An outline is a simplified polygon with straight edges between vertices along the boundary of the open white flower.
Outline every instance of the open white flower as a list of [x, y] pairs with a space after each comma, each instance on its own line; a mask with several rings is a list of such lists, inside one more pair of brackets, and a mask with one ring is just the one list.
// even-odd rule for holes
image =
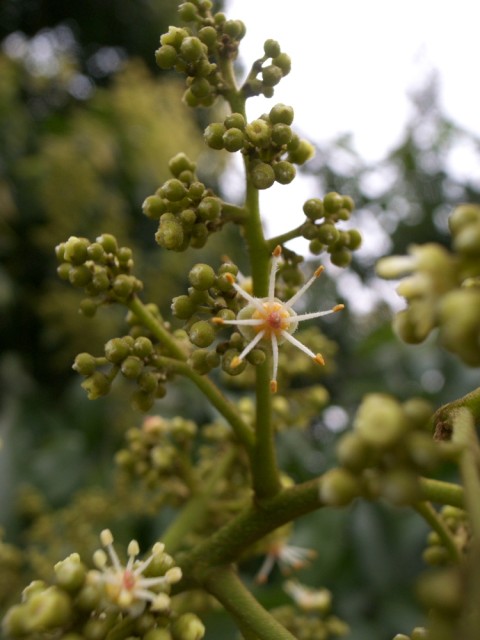
[[217, 324], [230, 324], [238, 326], [240, 331], [249, 342], [240, 354], [232, 360], [232, 367], [238, 366], [253, 349], [263, 340], [270, 342], [272, 354], [272, 367], [271, 392], [277, 392], [278, 352], [278, 346], [285, 340], [291, 343], [319, 364], [324, 364], [324, 359], [320, 352], [316, 354], [298, 340], [292, 335], [297, 328], [299, 322], [327, 315], [342, 310], [345, 305], [339, 304], [328, 310], [301, 314], [297, 314], [293, 308], [295, 304], [304, 294], [323, 271], [325, 267], [319, 266], [312, 276], [288, 301], [284, 302], [275, 297], [275, 280], [282, 249], [278, 245], [273, 252], [269, 283], [268, 296], [263, 298], [254, 297], [237, 284], [231, 274], [227, 274], [234, 288], [248, 303], [238, 314], [236, 320], [227, 320], [217, 317], [212, 320]]
[[283, 574], [288, 575], [293, 571], [297, 571], [307, 566], [317, 555], [314, 550], [289, 544], [284, 540], [277, 540], [270, 545], [264, 560], [255, 578], [257, 584], [264, 584], [276, 563]]
[[[128, 610], [131, 615], [140, 615], [148, 602], [152, 610], [161, 611], [167, 610], [170, 605], [170, 596], [164, 591], [169, 591], [169, 587], [180, 580], [182, 576], [180, 567], [172, 567], [163, 576], [149, 577], [144, 577], [143, 573], [155, 557], [164, 552], [164, 545], [158, 542], [153, 546], [151, 555], [145, 560], [141, 561], [136, 559], [139, 553], [139, 547], [136, 540], [131, 540], [127, 548], [128, 558], [126, 565], [122, 565], [113, 545], [113, 536], [109, 529], [101, 531], [100, 540], [107, 553], [102, 549], [96, 550], [93, 560], [99, 571], [91, 571], [89, 577], [92, 582], [99, 582], [103, 584], [107, 599], [122, 609]], [[110, 558], [111, 565], [107, 565]]]

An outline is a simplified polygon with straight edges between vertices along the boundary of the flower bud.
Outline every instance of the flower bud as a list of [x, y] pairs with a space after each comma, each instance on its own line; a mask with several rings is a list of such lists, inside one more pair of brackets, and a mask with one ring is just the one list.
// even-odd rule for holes
[[106, 253], [117, 254], [118, 246], [116, 238], [110, 234], [103, 234], [96, 238], [96, 242], [100, 244]]
[[275, 174], [274, 170], [271, 165], [263, 162], [258, 162], [253, 165], [250, 173], [251, 177], [252, 183], [254, 187], [260, 190], [266, 189], [272, 186], [275, 181]]
[[130, 348], [127, 342], [126, 342], [121, 338], [114, 338], [105, 343], [105, 355], [107, 359], [111, 362], [115, 364], [119, 364], [128, 356], [130, 352]]
[[86, 376], [93, 374], [96, 369], [96, 358], [88, 353], [84, 352], [77, 355], [74, 362], [72, 368], [81, 375]]
[[180, 295], [182, 296], [175, 297], [172, 301], [171, 309], [174, 316], [180, 319], [187, 320], [192, 316], [195, 311], [196, 307], [190, 297], [186, 295]]
[[110, 390], [110, 381], [104, 373], [96, 371], [94, 373], [86, 378], [81, 385], [87, 393], [88, 399], [93, 400], [108, 394]]
[[129, 356], [122, 362], [121, 369], [121, 373], [128, 379], [135, 379], [139, 376], [143, 369], [144, 365], [142, 361], [136, 356]]
[[154, 403], [155, 399], [155, 394], [139, 389], [132, 394], [131, 399], [131, 405], [133, 409], [142, 412], [146, 412], [150, 410]]
[[208, 264], [198, 263], [190, 270], [188, 278], [191, 285], [198, 290], [207, 290], [215, 284], [216, 275], [212, 267]]
[[217, 41], [217, 32], [215, 28], [211, 26], [207, 26], [201, 28], [198, 33], [199, 38], [208, 48], [210, 52], [215, 48]]
[[314, 221], [324, 216], [323, 201], [317, 198], [313, 198], [306, 201], [303, 206], [303, 210], [305, 214], [309, 219]]
[[350, 252], [346, 247], [341, 247], [343, 248], [335, 249], [331, 254], [331, 261], [334, 265], [342, 268], [346, 267], [350, 264], [352, 260], [352, 256]]
[[306, 140], [300, 140], [299, 145], [293, 150], [289, 151], [288, 159], [296, 164], [301, 165], [305, 163], [314, 156], [315, 152], [313, 145]]
[[158, 67], [162, 69], [169, 69], [173, 68], [176, 63], [178, 54], [174, 46], [168, 45], [163, 45], [155, 51], [155, 60]]
[[171, 631], [173, 640], [201, 640], [205, 634], [205, 627], [199, 618], [193, 613], [185, 613], [171, 623]]
[[86, 574], [86, 568], [81, 561], [78, 553], [73, 553], [65, 559], [55, 564], [54, 569], [56, 576], [57, 583], [64, 589], [68, 591], [76, 591], [82, 587], [84, 583]]
[[296, 172], [294, 165], [287, 161], [279, 161], [273, 165], [274, 172], [276, 181], [281, 184], [289, 184], [295, 178]]
[[225, 128], [228, 129], [232, 128], [239, 129], [242, 131], [244, 131], [246, 124], [244, 116], [240, 113], [233, 112], [235, 113], [230, 114], [225, 118], [224, 123]]
[[403, 437], [409, 426], [401, 406], [399, 402], [392, 397], [385, 394], [375, 393], [365, 396], [355, 418], [354, 427], [362, 438], [368, 443], [376, 447], [381, 449], [393, 446]]
[[277, 85], [281, 80], [283, 76], [282, 71], [278, 66], [272, 64], [262, 68], [262, 80], [264, 85], [268, 87], [272, 87]]
[[156, 629], [151, 629], [143, 636], [143, 640], [172, 640], [172, 636], [169, 630], [164, 628], [154, 628]]
[[230, 152], [234, 152], [238, 151], [243, 148], [244, 144], [244, 134], [239, 128], [231, 128], [227, 129], [223, 135], [223, 144], [225, 149]]
[[189, 337], [191, 342], [195, 345], [199, 347], [207, 347], [214, 341], [215, 337], [215, 330], [211, 323], [205, 320], [201, 320], [194, 323], [191, 327], [189, 331]]
[[276, 145], [280, 147], [287, 145], [291, 141], [293, 134], [291, 127], [289, 125], [282, 123], [277, 123], [273, 125], [271, 132], [271, 136], [272, 142]]
[[450, 216], [448, 221], [450, 230], [454, 237], [466, 228], [480, 224], [480, 206], [475, 204], [463, 204], [456, 207]]
[[204, 138], [206, 143], [209, 147], [213, 149], [220, 150], [224, 148], [223, 136], [226, 130], [223, 123], [211, 123], [206, 127], [204, 134]]
[[269, 119], [272, 124], [280, 123], [288, 125], [292, 124], [294, 117], [294, 111], [292, 107], [280, 103], [273, 106], [269, 113]]
[[176, 220], [171, 220], [163, 222], [161, 218], [159, 228], [155, 235], [156, 242], [161, 246], [167, 249], [177, 251], [182, 249], [185, 239], [183, 229], [181, 223]]
[[344, 506], [350, 503], [359, 495], [360, 489], [360, 483], [358, 478], [347, 470], [340, 468], [333, 468], [325, 473], [320, 480], [320, 500], [327, 505], [334, 506]]
[[142, 210], [144, 214], [149, 218], [158, 220], [163, 213], [167, 210], [165, 203], [163, 199], [156, 195], [152, 195], [147, 197], [144, 201], [142, 205]]
[[370, 448], [366, 441], [357, 432], [348, 432], [342, 436], [337, 445], [336, 450], [337, 458], [341, 465], [353, 472], [359, 472], [368, 465], [371, 459]]
[[189, 62], [196, 62], [201, 57], [206, 54], [206, 49], [205, 45], [201, 42], [199, 38], [194, 36], [190, 36], [183, 39], [180, 48], [180, 53], [185, 60]]
[[199, 204], [197, 210], [198, 215], [202, 221], [211, 221], [217, 219], [220, 215], [222, 206], [222, 202], [218, 197], [208, 196], [203, 198]]
[[76, 266], [71, 267], [68, 273], [68, 278], [71, 284], [76, 287], [80, 288], [84, 287], [90, 283], [92, 279], [92, 272], [90, 268], [83, 264], [82, 265]]
[[88, 256], [87, 250], [90, 243], [87, 238], [79, 238], [75, 236], [71, 236], [64, 245], [63, 250], [63, 259], [76, 265], [80, 265], [84, 263]]
[[265, 148], [269, 146], [271, 138], [271, 129], [269, 124], [263, 119], [259, 118], [247, 124], [245, 128], [245, 133], [249, 141], [255, 146], [259, 148]]
[[171, 158], [168, 164], [170, 171], [174, 177], [178, 177], [183, 171], [188, 171], [195, 172], [196, 166], [194, 162], [190, 160], [186, 154], [181, 152]]
[[52, 586], [41, 592], [34, 593], [25, 604], [25, 628], [31, 633], [39, 633], [54, 629], [63, 625], [68, 622], [72, 614], [72, 605], [69, 596], [62, 590], [56, 587]]
[[281, 69], [283, 76], [285, 76], [289, 74], [291, 70], [291, 58], [285, 53], [280, 53], [279, 55], [272, 59], [272, 63]]

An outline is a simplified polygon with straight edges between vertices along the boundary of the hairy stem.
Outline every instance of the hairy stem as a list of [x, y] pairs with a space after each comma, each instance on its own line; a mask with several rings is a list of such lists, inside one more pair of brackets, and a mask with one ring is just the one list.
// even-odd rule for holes
[[256, 599], [244, 585], [234, 570], [229, 567], [218, 567], [211, 570], [204, 582], [204, 586], [225, 608], [239, 624], [240, 628], [249, 629], [258, 640], [294, 640], [294, 636], [275, 620], [271, 614], [262, 607]]

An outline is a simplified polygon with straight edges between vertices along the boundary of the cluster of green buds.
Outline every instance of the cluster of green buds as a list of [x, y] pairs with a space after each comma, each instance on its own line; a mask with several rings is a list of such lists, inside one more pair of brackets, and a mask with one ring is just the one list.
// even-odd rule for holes
[[83, 300], [80, 305], [80, 312], [89, 317], [93, 316], [100, 305], [114, 302], [127, 303], [143, 286], [142, 282], [132, 275], [134, 265], [131, 248], [125, 247], [119, 247], [116, 238], [109, 234], [102, 234], [93, 242], [86, 238], [73, 236], [56, 246], [56, 257], [60, 264], [57, 271], [61, 279], [69, 281], [74, 287], [84, 290], [88, 297]]
[[284, 585], [284, 589], [293, 601], [293, 605], [287, 604], [276, 608], [271, 611], [272, 615], [298, 640], [326, 640], [346, 636], [350, 630], [348, 625], [338, 617], [331, 613], [332, 599], [331, 593], [326, 588], [313, 589], [293, 580], [288, 580]]
[[402, 403], [387, 394], [373, 393], [364, 398], [356, 414], [353, 431], [349, 431], [340, 438], [336, 451], [340, 467], [333, 468], [321, 477], [320, 494], [324, 503], [338, 506], [348, 504], [356, 497], [362, 495], [370, 499], [383, 498], [396, 505], [413, 504], [421, 498], [419, 475], [426, 472], [430, 473], [444, 461], [456, 459], [459, 449], [450, 442], [438, 442], [432, 439], [430, 420], [432, 409], [429, 403], [420, 398], [412, 398]]
[[136, 382], [137, 388], [130, 399], [133, 407], [141, 411], [149, 411], [156, 398], [164, 397], [166, 392], [165, 385], [167, 374], [157, 366], [155, 359], [159, 352], [160, 346], [154, 346], [151, 340], [145, 336], [134, 337], [130, 335], [111, 339], [104, 346], [104, 356], [96, 357], [86, 352], [77, 355], [73, 365], [74, 370], [86, 378], [81, 385], [87, 392], [89, 399], [95, 399], [107, 395], [115, 378], [120, 374], [123, 378]]
[[184, 95], [184, 102], [191, 107], [203, 106], [207, 107], [212, 105], [218, 95], [222, 95], [227, 89], [218, 68], [218, 62], [223, 59], [236, 59], [238, 52], [238, 46], [246, 31], [244, 23], [239, 20], [228, 20], [223, 13], [211, 13], [213, 3], [209, 0], [197, 0], [180, 4], [179, 15], [184, 22], [191, 23], [191, 27], [170, 27], [168, 32], [160, 37], [160, 46], [155, 53], [156, 64], [162, 69], [173, 69], [185, 75], [187, 88]]
[[138, 559], [139, 547], [135, 540], [130, 541], [127, 550], [127, 562], [123, 564], [113, 545], [113, 536], [109, 530], [103, 530], [100, 537], [102, 548], [96, 551], [93, 558], [94, 569], [89, 569], [76, 552], [54, 566], [55, 582], [51, 584], [38, 580], [33, 582], [24, 590], [21, 603], [10, 608], [3, 621], [3, 630], [7, 638], [23, 638], [41, 640], [60, 637], [66, 640], [102, 640], [108, 637], [124, 637], [126, 628], [130, 637], [148, 640], [201, 640], [206, 630], [198, 617], [191, 613], [175, 615], [170, 594], [172, 586], [182, 579], [182, 573], [172, 557], [165, 552], [163, 544], [158, 542], [153, 546], [151, 554], [144, 560]]
[[169, 169], [174, 177], [168, 180], [157, 190], [155, 194], [147, 197], [143, 204], [143, 211], [146, 216], [160, 222], [155, 238], [160, 247], [176, 251], [183, 251], [189, 247], [200, 248], [204, 246], [210, 234], [220, 229], [224, 222], [222, 215], [222, 200], [214, 195], [203, 183], [198, 180], [195, 173], [196, 165], [183, 153], [179, 153], [170, 160]]
[[263, 56], [254, 62], [242, 89], [246, 97], [254, 96], [262, 94], [268, 98], [272, 97], [274, 93], [274, 88], [291, 70], [291, 60], [288, 54], [282, 51], [279, 43], [273, 39], [267, 39], [263, 45], [264, 52]]
[[227, 116], [223, 122], [212, 123], [206, 128], [204, 136], [207, 144], [210, 148], [218, 150], [224, 149], [230, 152], [241, 151], [248, 160], [247, 169], [254, 187], [261, 190], [269, 188], [276, 182], [280, 184], [288, 184], [295, 178], [296, 172], [294, 164], [301, 165], [311, 158], [314, 152], [313, 146], [307, 141], [299, 137], [291, 128], [294, 116], [293, 108], [283, 104], [275, 104], [268, 114], [263, 114], [260, 118], [247, 123], [242, 113], [233, 113]]
[[[471, 528], [467, 511], [448, 505], [442, 508], [440, 512], [441, 519], [454, 541], [457, 548], [463, 553], [467, 551], [471, 537]], [[451, 560], [451, 554], [436, 531], [432, 531], [428, 534], [427, 541], [427, 546], [423, 553], [423, 558], [426, 563], [433, 566], [443, 566], [449, 564]]]
[[317, 198], [311, 198], [304, 203], [303, 210], [307, 219], [303, 225], [301, 231], [302, 236], [309, 241], [309, 248], [311, 253], [318, 255], [324, 251], [328, 252], [332, 263], [340, 267], [345, 267], [349, 265], [352, 259], [352, 252], [359, 248], [362, 240], [360, 232], [355, 229], [345, 230], [337, 228], [337, 224], [350, 219], [354, 206], [353, 199], [349, 196], [341, 195], [335, 192], [328, 192], [323, 199]]
[[395, 316], [394, 327], [402, 339], [410, 343], [420, 343], [438, 326], [440, 343], [447, 349], [456, 354], [468, 365], [475, 366], [480, 365], [480, 332], [478, 322], [480, 311], [480, 262], [478, 258], [480, 247], [480, 205], [460, 205], [448, 219], [455, 253], [451, 253], [441, 246], [433, 243], [411, 247], [409, 256], [397, 256], [381, 259], [376, 267], [379, 275], [386, 278], [396, 278], [406, 275], [410, 276], [401, 281], [397, 289], [398, 293], [406, 299], [407, 307]]
[[148, 490], [160, 491], [163, 498], [168, 495], [168, 501], [176, 504], [181, 503], [190, 496], [192, 490], [191, 481], [193, 469], [191, 460], [193, 443], [197, 433], [197, 426], [193, 421], [178, 417], [168, 420], [158, 416], [149, 416], [143, 422], [141, 428], [130, 428], [126, 434], [127, 446], [117, 452], [115, 459], [117, 464], [123, 473], [131, 479], [140, 478]]

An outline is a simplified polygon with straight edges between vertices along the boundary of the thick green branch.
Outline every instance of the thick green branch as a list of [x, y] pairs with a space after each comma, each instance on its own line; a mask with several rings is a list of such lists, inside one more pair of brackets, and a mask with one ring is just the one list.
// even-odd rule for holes
[[273, 251], [277, 245], [281, 245], [288, 241], [302, 236], [302, 232], [303, 224], [289, 231], [279, 235], [271, 238], [267, 240], [267, 246], [270, 251]]
[[454, 506], [460, 508], [464, 508], [464, 491], [463, 487], [453, 483], [426, 478], [420, 478], [420, 485], [423, 499], [438, 504]]
[[212, 570], [203, 583], [208, 592], [212, 594], [238, 622], [240, 627], [251, 630], [259, 640], [294, 640], [294, 636], [275, 620], [271, 614], [265, 610], [245, 586], [232, 568], [226, 567], [219, 567]]

